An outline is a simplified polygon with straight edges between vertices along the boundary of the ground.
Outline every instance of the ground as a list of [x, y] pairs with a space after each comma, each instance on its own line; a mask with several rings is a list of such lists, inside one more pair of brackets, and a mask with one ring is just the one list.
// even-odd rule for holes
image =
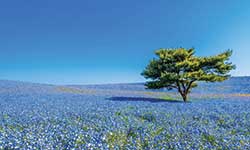
[[233, 78], [223, 83], [199, 83], [199, 87], [192, 92], [189, 103], [183, 103], [178, 95], [174, 91], [170, 92], [163, 90], [151, 91], [153, 90], [145, 90], [143, 84], [108, 84], [108, 85], [60, 86], [19, 82], [9, 81], [0, 81], [0, 149], [100, 149], [231, 149], [249, 149], [250, 145], [250, 78], [246, 77]]

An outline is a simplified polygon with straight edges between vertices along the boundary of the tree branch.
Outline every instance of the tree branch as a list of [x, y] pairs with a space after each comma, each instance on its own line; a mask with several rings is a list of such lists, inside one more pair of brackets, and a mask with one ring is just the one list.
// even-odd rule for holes
[[183, 82], [181, 82], [181, 83], [183, 90], [184, 94], [186, 92], [186, 88]]
[[181, 88], [179, 81], [176, 82], [178, 91], [181, 95], [185, 95], [184, 94]]
[[192, 85], [195, 81], [196, 80], [192, 80], [192, 82], [191, 80], [187, 87], [186, 94], [188, 93]]
[[169, 85], [167, 86], [173, 88], [178, 89], [178, 87], [173, 85]]

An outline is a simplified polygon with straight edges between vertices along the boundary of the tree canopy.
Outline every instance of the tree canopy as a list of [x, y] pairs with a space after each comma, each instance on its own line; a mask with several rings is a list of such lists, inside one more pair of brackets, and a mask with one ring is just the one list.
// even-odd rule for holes
[[216, 82], [220, 82], [225, 80], [229, 78], [230, 76], [229, 72], [233, 69], [235, 69], [235, 65], [230, 62], [229, 63], [229, 59], [232, 54], [233, 50], [228, 50], [220, 54], [214, 56], [204, 57], [199, 57], [195, 56], [195, 49], [193, 48], [188, 49], [182, 48], [178, 48], [174, 49], [160, 49], [155, 52], [157, 58], [152, 59], [146, 68], [141, 74], [147, 79], [152, 79], [146, 83], [147, 88], [152, 89], [166, 88], [169, 90], [173, 89], [177, 89], [180, 94], [185, 102], [187, 101], [187, 96], [189, 92], [190, 94], [191, 89], [197, 86], [196, 80], [197, 81]]

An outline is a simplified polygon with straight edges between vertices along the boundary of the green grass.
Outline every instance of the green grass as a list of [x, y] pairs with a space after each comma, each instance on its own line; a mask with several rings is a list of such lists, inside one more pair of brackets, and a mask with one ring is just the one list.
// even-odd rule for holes
[[176, 101], [177, 99], [172, 97], [169, 95], [162, 95], [164, 96], [160, 96], [159, 98], [166, 101]]

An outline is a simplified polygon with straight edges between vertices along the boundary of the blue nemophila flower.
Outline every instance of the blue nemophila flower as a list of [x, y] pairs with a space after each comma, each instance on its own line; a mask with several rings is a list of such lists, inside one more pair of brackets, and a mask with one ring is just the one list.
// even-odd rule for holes
[[[250, 114], [249, 109], [250, 105], [248, 97], [239, 96], [233, 97], [232, 93], [237, 93], [240, 87], [234, 86], [223, 91], [223, 89], [217, 90], [220, 84], [215, 86], [207, 85], [200, 86], [205, 90], [197, 89], [193, 94], [194, 100], [190, 103], [185, 104], [176, 102], [158, 100], [166, 93], [150, 91], [145, 91], [142, 86], [138, 85], [134, 90], [132, 85], [125, 85], [112, 87], [112, 85], [104, 86], [89, 86], [69, 87], [59, 88], [54, 86], [36, 85], [37, 86], [15, 83], [10, 84], [6, 83], [0, 83], [0, 149], [107, 149], [111, 148], [124, 149], [213, 149], [229, 149], [233, 147], [240, 149], [247, 149], [250, 145]], [[222, 91], [223, 97], [217, 94]], [[168, 95], [175, 96], [172, 92]]]

